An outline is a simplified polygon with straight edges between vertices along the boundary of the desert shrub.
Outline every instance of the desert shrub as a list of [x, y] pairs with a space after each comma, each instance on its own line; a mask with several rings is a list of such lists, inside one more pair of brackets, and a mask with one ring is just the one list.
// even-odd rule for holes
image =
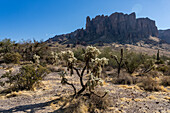
[[147, 73], [143, 73], [142, 76], [146, 76], [156, 78], [154, 77], [159, 77], [163, 76], [163, 73], [155, 70], [153, 70]]
[[157, 61], [156, 60], [155, 64], [165, 64], [164, 60], [161, 59]]
[[19, 47], [15, 48], [15, 51], [19, 52], [23, 57], [23, 60], [26, 61], [33, 61], [34, 63], [34, 59], [33, 58], [35, 54], [42, 57], [40, 57], [40, 61], [42, 59], [46, 59], [50, 53], [51, 51], [49, 47], [48, 47], [46, 43], [41, 41], [39, 42], [35, 40], [33, 42], [31, 41], [25, 41], [19, 44]]
[[143, 77], [143, 78], [138, 84], [138, 86], [147, 91], [159, 91], [160, 89], [159, 83], [151, 77]]
[[[75, 99], [72, 101], [71, 102], [68, 107], [63, 111], [66, 113], [94, 113], [98, 111], [99, 112], [103, 112], [107, 110], [107, 109], [112, 103], [108, 96], [106, 96], [103, 98], [101, 98], [96, 95], [92, 94], [91, 97], [92, 98], [90, 98], [83, 96], [78, 97], [80, 98]], [[98, 94], [103, 94], [100, 92], [98, 92]]]
[[22, 58], [20, 54], [19, 53], [15, 53], [13, 52], [11, 53], [6, 53], [3, 58], [5, 63], [17, 63], [15, 64], [20, 63], [21, 58]]
[[166, 65], [160, 65], [155, 69], [164, 73], [168, 71], [170, 68], [170, 67], [169, 67]]
[[[100, 96], [95, 95], [91, 95], [91, 98], [87, 100], [87, 103], [89, 103], [88, 107], [89, 105], [89, 111], [90, 113], [95, 112], [96, 109], [100, 110], [98, 111], [103, 111], [107, 110], [107, 108], [111, 105], [111, 101], [108, 96], [108, 95], [103, 98], [98, 97]], [[102, 95], [102, 93], [101, 92], [97, 92], [97, 94]]]
[[13, 46], [15, 42], [10, 40], [11, 39], [5, 39], [1, 41], [0, 42], [0, 53], [5, 53], [3, 54], [11, 52]]
[[111, 54], [112, 56], [116, 55], [118, 56], [119, 59], [120, 57], [120, 52], [118, 51], [113, 51], [110, 47], [106, 47], [102, 50], [101, 51], [101, 55], [100, 53], [99, 58], [105, 57], [105, 58], [109, 59], [109, 61], [108, 65], [114, 68], [118, 67], [117, 66], [116, 62], [112, 57], [111, 59]]
[[170, 57], [164, 55], [159, 58], [162, 59], [164, 61], [170, 60]]
[[128, 84], [129, 85], [133, 84], [133, 77], [127, 74], [126, 75], [124, 74], [125, 75], [118, 77], [120, 78], [115, 77], [117, 78], [113, 78], [112, 82], [115, 84], [125, 84], [123, 85]]
[[142, 69], [142, 73], [146, 73], [154, 69], [155, 65], [154, 66], [155, 63], [153, 59], [148, 59], [144, 61], [140, 68]]
[[145, 59], [146, 56], [140, 53], [128, 52], [125, 54], [125, 62], [124, 60], [125, 64], [125, 67], [128, 73], [132, 74], [137, 68], [138, 70], [138, 68], [141, 64], [145, 62], [146, 58]]
[[46, 68], [39, 65], [27, 65], [25, 66], [21, 67], [19, 73], [15, 74], [14, 75], [11, 71], [4, 74], [0, 77], [0, 79], [6, 78], [1, 83], [2, 86], [9, 85], [9, 87], [16, 91], [21, 90], [28, 90], [32, 89], [35, 84], [39, 83], [39, 81], [43, 79], [49, 72]]
[[170, 86], [170, 76], [166, 76], [161, 79], [161, 84], [164, 86]]
[[82, 48], [76, 48], [78, 49], [74, 49], [73, 52], [76, 59], [77, 57], [77, 60], [83, 61], [84, 59], [82, 55], [83, 53], [84, 55], [85, 50]]

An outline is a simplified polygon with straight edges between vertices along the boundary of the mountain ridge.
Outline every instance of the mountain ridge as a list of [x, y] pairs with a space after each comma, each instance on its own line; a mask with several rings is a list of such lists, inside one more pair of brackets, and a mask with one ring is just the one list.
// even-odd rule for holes
[[136, 18], [136, 14], [134, 12], [130, 14], [127, 14], [115, 12], [116, 13], [111, 14], [110, 16], [98, 15], [94, 18], [90, 19], [89, 15], [88, 17], [87, 15], [86, 21], [86, 25], [85, 29], [78, 29], [70, 33], [59, 35], [57, 35], [47, 40], [47, 42], [57, 42], [61, 44], [83, 44], [81, 45], [100, 43], [111, 43], [113, 42], [125, 44], [133, 44], [138, 42], [142, 40], [143, 41], [147, 43], [151, 43], [150, 39], [149, 38], [150, 36], [157, 37], [159, 35], [157, 27], [154, 20], [149, 19], [148, 17], [144, 18]]
[[165, 29], [167, 30], [159, 30], [159, 36], [157, 36], [161, 39], [166, 41], [166, 42], [170, 44], [170, 29]]

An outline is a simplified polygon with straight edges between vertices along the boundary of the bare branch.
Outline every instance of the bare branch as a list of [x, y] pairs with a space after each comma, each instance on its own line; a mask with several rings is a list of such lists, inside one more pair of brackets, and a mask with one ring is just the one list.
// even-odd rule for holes
[[78, 69], [74, 67], [72, 68], [78, 73], [76, 74], [80, 77], [81, 76]]

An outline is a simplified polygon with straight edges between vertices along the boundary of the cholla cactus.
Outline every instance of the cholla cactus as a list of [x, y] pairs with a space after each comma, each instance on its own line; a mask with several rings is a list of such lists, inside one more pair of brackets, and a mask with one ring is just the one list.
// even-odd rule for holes
[[39, 64], [40, 63], [40, 59], [39, 61], [40, 57], [41, 56], [39, 56], [35, 54], [34, 54], [33, 58], [35, 62], [35, 63]]
[[57, 53], [52, 51], [51, 53], [53, 61], [52, 62], [53, 64], [57, 64], [58, 60], [58, 58], [59, 58]]
[[72, 51], [68, 50], [69, 51], [63, 51], [58, 55], [60, 59], [61, 57], [61, 59], [66, 61], [68, 69], [67, 67], [68, 71], [70, 69], [71, 70], [70, 74], [72, 75], [73, 74], [73, 70], [74, 62], [75, 64], [77, 60], [74, 56], [74, 53]]
[[[94, 90], [96, 86], [101, 85], [103, 85], [103, 81], [100, 77], [102, 71], [102, 67], [106, 64], [108, 64], [108, 59], [104, 58], [97, 58], [97, 56], [101, 53], [96, 47], [88, 46], [85, 51], [83, 55], [85, 60], [85, 66], [80, 70], [75, 67], [75, 64], [77, 60], [74, 56], [74, 54], [73, 52], [69, 50], [67, 51], [63, 51], [58, 55], [60, 59], [66, 61], [68, 69], [71, 69], [71, 75], [73, 74], [73, 70], [75, 70], [77, 74], [80, 79], [80, 83], [82, 87], [77, 93], [76, 90], [73, 84], [68, 82], [68, 81], [65, 75], [67, 74], [64, 72], [60, 74], [62, 79], [61, 82], [62, 84], [66, 84], [70, 85], [74, 88], [75, 94], [73, 94], [78, 96], [82, 93], [88, 88], [90, 93], [95, 93], [91, 90]], [[90, 73], [88, 74], [89, 78], [84, 85], [83, 78], [85, 70], [90, 70]], [[82, 72], [79, 72], [80, 71]]]
[[95, 87], [99, 85], [102, 86], [103, 86], [103, 82], [105, 82], [100, 78], [96, 77], [91, 73], [89, 77], [89, 80], [87, 82], [87, 87], [88, 85], [90, 92], [92, 89], [93, 91]]
[[92, 59], [92, 65], [91, 70], [92, 68], [92, 74], [93, 72], [94, 76], [99, 78], [100, 75], [102, 71], [102, 66], [107, 65], [109, 60], [104, 57], [105, 58], [100, 58], [102, 59], [98, 58]]
[[102, 53], [95, 47], [91, 46], [87, 46], [84, 56], [85, 57], [85, 61], [92, 60], [90, 59], [94, 59], [100, 54]]
[[99, 51], [100, 50], [95, 47], [91, 46], [87, 46], [86, 51], [85, 49], [85, 54], [83, 55], [87, 66], [87, 73], [89, 73], [89, 67], [90, 69], [89, 62], [93, 59], [94, 59], [100, 54], [102, 53]]

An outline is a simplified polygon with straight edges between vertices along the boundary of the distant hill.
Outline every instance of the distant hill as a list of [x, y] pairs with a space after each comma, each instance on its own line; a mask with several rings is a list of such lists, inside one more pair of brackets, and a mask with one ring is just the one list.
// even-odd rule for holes
[[158, 37], [163, 40], [164, 40], [168, 43], [170, 44], [170, 29], [166, 29], [168, 30], [159, 30], [159, 36]]
[[105, 43], [110, 43], [115, 42], [123, 44], [133, 44], [142, 40], [143, 41], [147, 43], [153, 42], [148, 40], [150, 40], [150, 36], [154, 37], [158, 37], [158, 30], [155, 24], [155, 21], [152, 20], [148, 18], [136, 18], [136, 14], [134, 13], [129, 14], [117, 13], [118, 12], [114, 13], [109, 16], [99, 15], [94, 18], [90, 19], [89, 15], [86, 19], [86, 28], [84, 29], [77, 29], [76, 31], [66, 34], [61, 35], [57, 35], [47, 40], [47, 42], [57, 42], [61, 44], [77, 44], [75, 43], [82, 44], [86, 44]]

